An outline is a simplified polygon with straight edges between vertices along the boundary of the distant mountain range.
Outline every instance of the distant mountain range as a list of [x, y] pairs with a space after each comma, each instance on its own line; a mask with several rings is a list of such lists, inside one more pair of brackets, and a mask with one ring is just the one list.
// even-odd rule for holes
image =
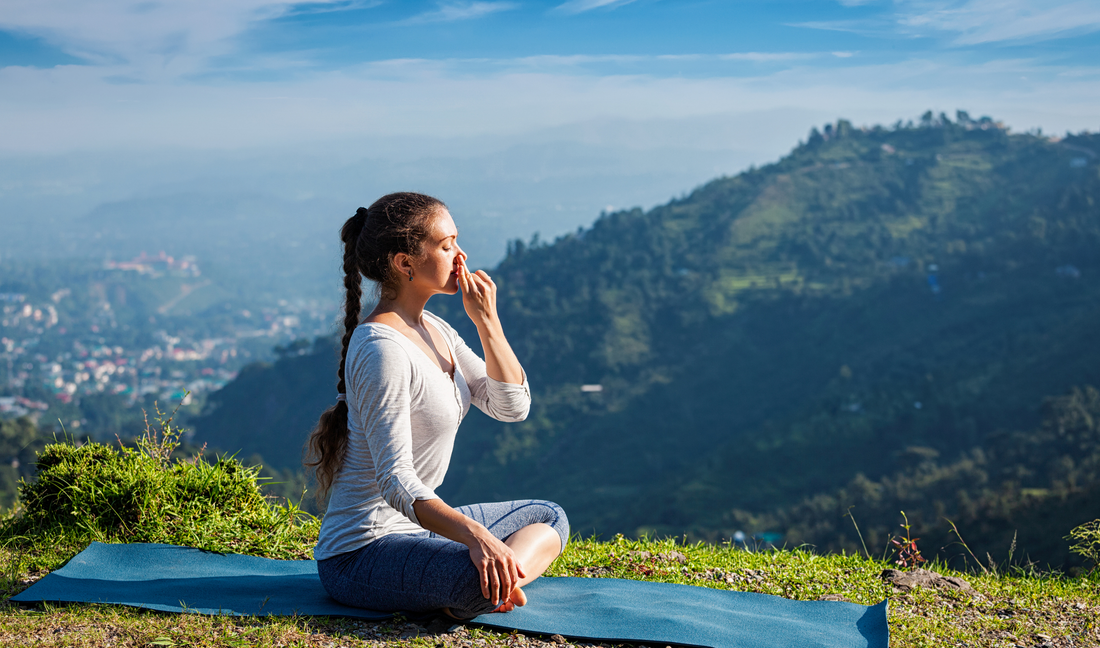
[[[1100, 385], [1100, 136], [1084, 134], [1060, 140], [1010, 132], [989, 120], [929, 115], [916, 127], [857, 129], [844, 120], [831, 124], [774, 164], [709, 182], [685, 197], [651, 209], [606, 213], [591, 227], [546, 243], [513, 242], [493, 276], [500, 287], [499, 308], [509, 336], [530, 377], [536, 401], [528, 421], [504, 426], [475, 413], [464, 423], [442, 495], [454, 504], [522, 497], [552, 497], [566, 508], [577, 533], [655, 533], [730, 538], [735, 531], [784, 533], [786, 540], [852, 550], [857, 536], [837, 521], [853, 496], [853, 478], [882, 488], [918, 471], [948, 467], [1009, 437], [1017, 448], [1053, 424], [1041, 417], [1043, 398], [1067, 394], [1073, 386]], [[196, 439], [247, 455], [258, 452], [279, 468], [297, 464], [304, 439], [320, 411], [333, 401], [336, 353], [329, 340], [298, 348], [270, 366], [256, 365], [211, 398], [211, 409], [196, 424]], [[1069, 509], [1056, 503], [1088, 491], [1100, 477], [1078, 470], [1074, 483], [1013, 453], [983, 456], [982, 473], [948, 492], [944, 482], [907, 482], [913, 508], [930, 511], [917, 522], [937, 534], [947, 526], [939, 516], [973, 520], [978, 543], [999, 544], [1022, 504], [1006, 504], [1003, 529], [978, 533], [980, 514], [964, 507], [956, 493], [965, 491], [972, 502], [1004, 489], [1044, 498], [1059, 526], [1045, 535], [1058, 538], [1082, 520], [1100, 517], [1098, 497]], [[901, 519], [897, 512], [867, 505], [869, 518], [859, 519], [879, 553]], [[833, 499], [836, 513], [815, 532], [793, 514], [813, 497]], [[476, 346], [477, 337], [456, 299], [436, 298], [430, 305]], [[1100, 432], [1084, 426], [1081, 445], [1059, 447], [1080, 462], [1100, 450]], [[1043, 546], [1051, 562], [1063, 554]]]

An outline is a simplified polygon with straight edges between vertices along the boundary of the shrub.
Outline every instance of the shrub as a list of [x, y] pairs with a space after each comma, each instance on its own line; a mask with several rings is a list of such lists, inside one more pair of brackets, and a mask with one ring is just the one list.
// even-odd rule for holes
[[90, 542], [148, 542], [185, 545], [203, 549], [284, 558], [308, 558], [319, 527], [319, 521], [292, 504], [275, 506], [262, 495], [257, 482], [259, 467], [248, 467], [229, 457], [210, 462], [201, 457], [171, 460], [178, 433], [165, 424], [161, 439], [147, 432], [135, 448], [113, 447], [97, 443], [48, 445], [38, 456], [38, 480], [20, 482], [22, 513], [0, 522], [0, 539], [32, 546], [38, 538], [61, 538], [68, 544], [85, 545]]
[[1074, 541], [1070, 550], [1092, 561], [1094, 569], [1100, 565], [1100, 518], [1083, 524], [1073, 529], [1065, 539]]

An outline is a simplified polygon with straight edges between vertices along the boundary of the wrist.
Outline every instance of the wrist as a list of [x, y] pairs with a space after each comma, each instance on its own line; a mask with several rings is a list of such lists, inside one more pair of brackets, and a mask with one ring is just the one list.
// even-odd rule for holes
[[471, 519], [467, 518], [469, 520], [462, 532], [460, 541], [467, 546], [471, 548], [484, 545], [487, 537], [492, 535], [484, 526]]
[[487, 315], [479, 321], [475, 323], [477, 329], [480, 336], [485, 337], [495, 337], [503, 333], [502, 328], [499, 321], [495, 315]]

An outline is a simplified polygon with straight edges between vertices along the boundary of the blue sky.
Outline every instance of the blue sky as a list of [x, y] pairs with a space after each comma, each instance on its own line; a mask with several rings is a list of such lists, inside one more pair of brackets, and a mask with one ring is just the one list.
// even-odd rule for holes
[[344, 0], [292, 3], [275, 0], [197, 0], [185, 3], [101, 0], [9, 0], [0, 7], [0, 115], [23, 127], [0, 145], [8, 150], [63, 150], [68, 147], [233, 147], [384, 134], [427, 133], [443, 137], [555, 127], [596, 117], [647, 120], [784, 108], [818, 108], [858, 119], [889, 122], [930, 108], [995, 113], [1018, 128], [1081, 129], [1099, 125], [1094, 109], [1100, 75], [1100, 3], [1093, 0], [844, 0], [840, 1], [586, 0], [539, 2], [516, 0], [466, 0], [418, 2]]
[[500, 238], [541, 231], [546, 237], [591, 221], [601, 209], [657, 204], [713, 177], [778, 159], [814, 126], [843, 117], [860, 126], [913, 118], [928, 110], [993, 116], [1019, 131], [1040, 128], [1047, 133], [1100, 129], [1100, 0], [845, 0], [838, 1], [596, 0], [447, 0], [443, 1], [327, 0], [304, 4], [277, 0], [191, 0], [184, 2], [96, 0], [4, 0], [0, 10], [0, 214], [86, 214], [102, 203], [161, 193], [244, 186], [291, 201], [325, 194], [341, 205], [396, 186], [445, 191], [475, 220], [500, 235], [486, 243], [486, 257], [503, 248]]

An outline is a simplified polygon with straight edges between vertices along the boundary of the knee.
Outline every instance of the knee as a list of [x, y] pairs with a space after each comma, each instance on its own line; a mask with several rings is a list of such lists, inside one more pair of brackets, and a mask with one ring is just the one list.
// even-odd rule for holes
[[569, 535], [569, 524], [567, 516], [563, 508], [556, 503], [551, 501], [540, 500], [539, 503], [545, 508], [545, 519], [541, 521], [553, 528], [558, 534], [561, 540], [561, 548], [564, 550], [568, 541]]

